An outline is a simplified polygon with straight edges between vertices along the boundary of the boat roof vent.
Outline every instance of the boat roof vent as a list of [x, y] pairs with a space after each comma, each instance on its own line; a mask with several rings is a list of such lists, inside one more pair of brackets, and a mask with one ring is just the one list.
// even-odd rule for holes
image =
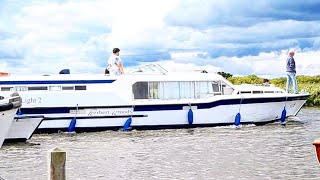
[[60, 71], [59, 74], [70, 74], [70, 70], [68, 69], [64, 69]]
[[208, 71], [204, 70], [194, 70], [197, 72], [204, 73], [208, 73]]

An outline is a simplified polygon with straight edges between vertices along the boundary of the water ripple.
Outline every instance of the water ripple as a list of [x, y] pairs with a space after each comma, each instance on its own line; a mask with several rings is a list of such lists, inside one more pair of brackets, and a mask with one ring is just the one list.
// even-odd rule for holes
[[6, 144], [0, 151], [0, 177], [6, 180], [25, 179], [47, 179], [47, 151], [55, 147], [59, 147], [67, 151], [67, 179], [83, 180], [92, 179], [183, 179], [313, 179], [319, 179], [319, 166], [317, 162], [312, 144], [313, 140], [320, 137], [320, 109], [303, 109], [297, 117], [291, 118], [285, 127], [281, 126], [277, 123], [260, 126], [248, 125], [237, 129], [232, 126], [207, 128], [124, 132], [110, 131], [91, 133], [81, 133], [71, 137], [65, 134], [47, 134], [35, 135], [28, 143]]

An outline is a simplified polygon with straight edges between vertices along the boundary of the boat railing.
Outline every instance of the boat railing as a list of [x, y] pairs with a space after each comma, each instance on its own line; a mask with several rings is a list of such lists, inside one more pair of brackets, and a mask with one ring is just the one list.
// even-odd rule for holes
[[270, 87], [275, 87], [275, 85], [273, 84], [240, 84], [240, 86], [257, 86]]
[[163, 74], [167, 74], [168, 72], [168, 71], [158, 64], [149, 64], [142, 66], [135, 69], [129, 72], [130, 73], [135, 73], [133, 74], [140, 73], [145, 73], [160, 74], [158, 73]]

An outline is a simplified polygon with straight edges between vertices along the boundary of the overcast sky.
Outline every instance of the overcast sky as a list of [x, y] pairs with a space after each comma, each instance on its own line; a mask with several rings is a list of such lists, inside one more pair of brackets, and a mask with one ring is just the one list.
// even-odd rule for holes
[[296, 53], [297, 73], [308, 75], [320, 74], [320, 0], [298, 0], [294, 1], [278, 0], [261, 0], [257, 1], [247, 0], [136, 0], [30, 0], [26, 1], [16, 0], [0, 0], [0, 70], [17, 74], [55, 74], [64, 68], [69, 68], [72, 73], [103, 73], [106, 66], [107, 59], [115, 46], [121, 49], [121, 55], [125, 68], [128, 68], [151, 62], [158, 62], [170, 70], [181, 70], [204, 69], [211, 71], [223, 71], [238, 75], [244, 75], [255, 74], [267, 77], [285, 76], [285, 61], [289, 49], [294, 49]]

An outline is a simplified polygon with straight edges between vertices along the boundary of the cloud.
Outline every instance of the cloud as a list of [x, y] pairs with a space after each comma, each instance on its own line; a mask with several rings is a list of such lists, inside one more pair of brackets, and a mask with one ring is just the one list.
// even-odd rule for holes
[[303, 22], [288, 20], [281, 21], [258, 23], [253, 26], [242, 28], [244, 27], [223, 27], [209, 28], [205, 30], [183, 27], [175, 27], [185, 32], [181, 35], [178, 30], [174, 31], [178, 39], [181, 43], [179, 48], [183, 49], [185, 47], [201, 50], [206, 50], [212, 57], [229, 56], [229, 57], [236, 56], [258, 55], [261, 52], [269, 52], [286, 49], [293, 47], [304, 48], [313, 48], [314, 42], [318, 41], [320, 33], [320, 22]]
[[308, 0], [291, 3], [273, 0], [265, 0], [254, 2], [248, 0], [240, 1], [231, 0], [221, 1], [216, 0], [212, 1], [206, 0], [197, 1], [193, 0], [156, 1], [144, 0], [130, 1], [122, 0], [103, 0], [87, 1], [83, 0], [23, 1], [12, 1], [7, 0], [1, 1], [0, 10], [0, 71], [10, 71], [20, 74], [24, 73], [43, 74], [54, 74], [65, 68], [70, 68], [72, 73], [100, 73], [104, 71], [108, 57], [114, 47], [119, 47], [121, 51], [121, 56], [125, 66], [130, 67], [149, 62], [164, 62], [175, 69], [185, 67], [179, 63], [187, 63], [186, 67], [210, 67], [211, 69], [224, 71], [239, 75], [256, 74], [267, 76], [279, 76], [284, 74], [282, 69], [268, 68], [275, 66], [286, 59], [286, 50], [292, 48], [298, 49], [297, 58], [302, 60], [303, 64], [299, 64], [300, 73], [315, 74], [317, 65], [317, 56], [320, 49], [320, 13], [317, 9], [320, 1], [312, 1]]
[[[131, 59], [127, 64], [131, 65], [136, 64], [135, 61], [157, 60], [170, 58], [167, 51], [165, 31], [162, 23], [159, 23], [164, 15], [163, 11], [170, 8], [173, 1], [169, 3], [150, 2], [145, 0], [137, 2], [115, 1], [97, 1], [83, 1], [49, 2], [35, 1], [29, 4], [23, 4], [18, 8], [7, 1], [6, 6], [11, 8], [12, 11], [1, 12], [1, 20], [11, 16], [12, 23], [7, 26], [3, 24], [0, 26], [3, 31], [9, 32], [9, 25], [14, 30], [11, 37], [8, 36], [0, 39], [0, 47], [9, 47], [0, 52], [2, 58], [9, 58], [22, 57], [21, 65], [26, 66], [37, 63], [42, 64], [51, 64], [51, 62], [73, 66], [80, 62], [94, 62], [101, 67], [106, 66], [106, 59], [111, 53], [112, 47], [121, 47], [124, 56]], [[87, 71], [97, 71], [97, 69], [87, 69]], [[143, 6], [148, 6], [148, 9], [140, 8]], [[52, 67], [48, 72], [53, 72]], [[159, 37], [154, 35], [159, 33]], [[123, 4], [126, 6], [118, 7]], [[13, 10], [19, 10], [14, 13]]]
[[[286, 76], [286, 62], [288, 51], [284, 50], [280, 52], [262, 53], [256, 56], [233, 57], [205, 58], [200, 58], [196, 55], [202, 52], [172, 54], [172, 60], [168, 61], [164, 61], [158, 62], [166, 68], [170, 70], [177, 71], [188, 71], [196, 69], [204, 69], [208, 70], [212, 72], [217, 72], [221, 71], [230, 73], [236, 76], [250, 75], [253, 74], [263, 77], [269, 78], [282, 77]], [[298, 75], [320, 75], [319, 73], [320, 61], [317, 60], [320, 56], [320, 51], [314, 51], [302, 52], [301, 49], [295, 49], [296, 54], [295, 58], [297, 66], [297, 71]]]
[[[205, 49], [212, 57], [229, 56], [227, 57], [240, 56], [257, 55], [261, 52], [268, 52], [279, 51], [293, 47], [305, 49], [312, 48], [315, 41], [319, 38], [320, 33], [319, 18], [320, 14], [313, 6], [320, 5], [320, 1], [309, 1], [290, 3], [285, 3], [281, 1], [259, 1], [255, 2], [249, 1], [236, 1], [230, 0], [228, 1], [181, 1], [179, 5], [166, 16], [165, 20], [168, 25], [176, 29], [177, 34], [176, 37], [187, 46], [200, 49]], [[186, 35], [182, 36], [179, 34], [182, 30]]]
[[272, 0], [262, 0], [253, 2], [250, 0], [245, 0], [239, 1], [235, 0], [217, 1], [219, 0], [209, 1], [186, 0], [184, 1], [180, 1], [179, 5], [169, 13], [166, 18], [166, 22], [175, 26], [184, 26], [196, 28], [202, 28], [222, 26], [233, 26], [244, 27], [251, 26], [259, 22], [263, 22], [283, 20], [287, 20], [289, 19], [299, 21], [317, 21], [320, 17], [320, 13], [317, 8], [320, 4], [320, 0], [310, 0], [293, 2]]

